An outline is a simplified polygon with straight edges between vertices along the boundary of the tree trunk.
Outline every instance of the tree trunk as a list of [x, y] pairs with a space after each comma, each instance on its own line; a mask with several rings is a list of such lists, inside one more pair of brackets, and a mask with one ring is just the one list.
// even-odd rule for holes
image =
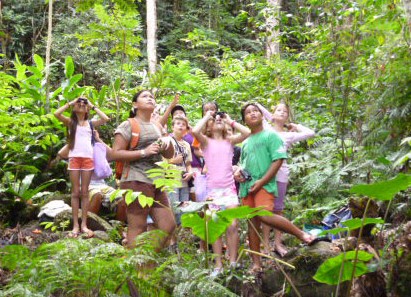
[[152, 74], [156, 72], [157, 56], [156, 50], [157, 42], [156, 38], [157, 26], [156, 2], [157, 0], [147, 0], [146, 4], [147, 10], [147, 49], [148, 65], [149, 73]]
[[49, 87], [50, 65], [51, 48], [52, 40], [52, 30], [53, 8], [53, 0], [49, 0], [48, 21], [48, 29], [47, 40], [46, 51], [45, 72], [45, 79], [46, 83], [45, 88], [46, 93], [45, 112], [49, 114], [50, 108]]
[[406, 16], [408, 26], [410, 31], [411, 31], [411, 0], [403, 0], [404, 9]]
[[280, 53], [279, 36], [280, 32], [278, 28], [276, 28], [279, 24], [279, 15], [281, 4], [281, 0], [267, 0], [266, 21], [266, 31], [267, 35], [266, 46], [266, 56], [268, 59], [275, 55], [279, 55]]

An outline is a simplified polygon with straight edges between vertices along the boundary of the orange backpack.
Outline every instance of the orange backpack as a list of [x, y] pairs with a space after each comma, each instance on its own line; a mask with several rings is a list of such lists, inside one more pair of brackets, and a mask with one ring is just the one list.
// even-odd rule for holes
[[[140, 127], [137, 120], [134, 118], [129, 118], [128, 120], [131, 126], [131, 139], [129, 145], [129, 150], [134, 150], [137, 146], [140, 136]], [[115, 167], [116, 179], [121, 179], [124, 169], [127, 168], [127, 172], [125, 174], [125, 178], [127, 178], [130, 169], [129, 162], [123, 161], [117, 161]]]

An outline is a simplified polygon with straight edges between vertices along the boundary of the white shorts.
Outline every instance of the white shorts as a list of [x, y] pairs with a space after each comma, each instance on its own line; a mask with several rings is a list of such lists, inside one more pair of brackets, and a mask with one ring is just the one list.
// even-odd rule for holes
[[229, 207], [234, 207], [239, 205], [239, 200], [236, 191], [235, 187], [231, 188], [224, 188], [208, 189], [207, 192], [207, 201], [213, 201], [213, 202], [210, 206], [212, 209], [214, 205], [220, 209], [225, 209]]

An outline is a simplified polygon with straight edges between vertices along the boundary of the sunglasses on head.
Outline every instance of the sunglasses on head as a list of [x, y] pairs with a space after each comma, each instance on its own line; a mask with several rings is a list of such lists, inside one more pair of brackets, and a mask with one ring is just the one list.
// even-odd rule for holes
[[78, 104], [82, 103], [86, 105], [88, 104], [88, 100], [84, 98], [79, 98], [77, 101]]

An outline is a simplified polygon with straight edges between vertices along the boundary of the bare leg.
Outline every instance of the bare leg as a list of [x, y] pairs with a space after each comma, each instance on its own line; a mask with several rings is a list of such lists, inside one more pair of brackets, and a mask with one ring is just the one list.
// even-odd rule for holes
[[91, 176], [93, 171], [92, 170], [86, 171], [82, 170], [84, 171], [81, 171], [81, 188], [80, 192], [81, 196], [82, 220], [81, 227], [81, 231], [87, 233], [87, 237], [91, 237], [94, 235], [93, 231], [88, 228], [87, 225], [87, 220], [89, 204], [89, 200], [88, 189], [90, 182]]
[[212, 244], [213, 252], [216, 256], [215, 259], [215, 264], [216, 268], [221, 268], [223, 267], [222, 260], [222, 246], [223, 248], [222, 238], [220, 237]]
[[93, 213], [98, 215], [101, 208], [102, 201], [103, 197], [102, 192], [101, 194], [100, 192], [93, 195], [89, 204], [89, 211]]
[[270, 226], [263, 223], [262, 226], [262, 233], [264, 249], [264, 253], [266, 254], [270, 254], [270, 233], [272, 229]]
[[136, 201], [127, 206], [127, 223], [128, 221], [127, 237], [126, 239], [128, 248], [132, 248], [135, 247], [135, 240], [138, 235], [146, 231], [147, 231], [147, 217], [149, 212], [149, 208], [145, 208], [141, 209], [139, 206], [138, 201]]
[[159, 229], [167, 233], [166, 237], [160, 241], [160, 247], [163, 248], [168, 241], [169, 239], [174, 233], [176, 226], [175, 218], [174, 217], [173, 213], [170, 209], [163, 207], [154, 207], [150, 209], [150, 214]]
[[[253, 251], [260, 252], [260, 238], [258, 232], [260, 228], [261, 221], [260, 220], [261, 217], [255, 217], [248, 221], [248, 229], [249, 241], [250, 249]], [[253, 263], [253, 265], [252, 270], [256, 270], [261, 269], [261, 261], [260, 256], [257, 255], [252, 253], [251, 256]]]
[[275, 215], [271, 216], [262, 216], [258, 218], [264, 223], [282, 231], [293, 235], [305, 243], [310, 243], [315, 237], [312, 236], [307, 233], [304, 232], [287, 219], [284, 217], [278, 215]]
[[72, 184], [71, 199], [72, 214], [73, 222], [73, 229], [72, 231], [73, 237], [77, 237], [80, 231], [78, 216], [79, 209], [80, 203], [79, 201], [80, 197], [80, 172], [77, 170], [70, 170], [69, 172], [71, 184]]
[[[236, 262], [237, 260], [239, 244], [238, 224], [238, 220], [234, 220], [231, 226], [229, 226], [226, 232], [227, 244], [229, 254], [230, 264]], [[236, 207], [227, 207], [227, 209], [234, 208]]]
[[[287, 253], [288, 252], [286, 248], [282, 243], [282, 232], [279, 230], [275, 230], [274, 244], [274, 248], [281, 257], [285, 256]], [[279, 216], [283, 216], [282, 211], [275, 211], [274, 213]]]
[[126, 223], [127, 221], [127, 206], [124, 200], [125, 199], [121, 199], [118, 203], [117, 205], [116, 220]]

